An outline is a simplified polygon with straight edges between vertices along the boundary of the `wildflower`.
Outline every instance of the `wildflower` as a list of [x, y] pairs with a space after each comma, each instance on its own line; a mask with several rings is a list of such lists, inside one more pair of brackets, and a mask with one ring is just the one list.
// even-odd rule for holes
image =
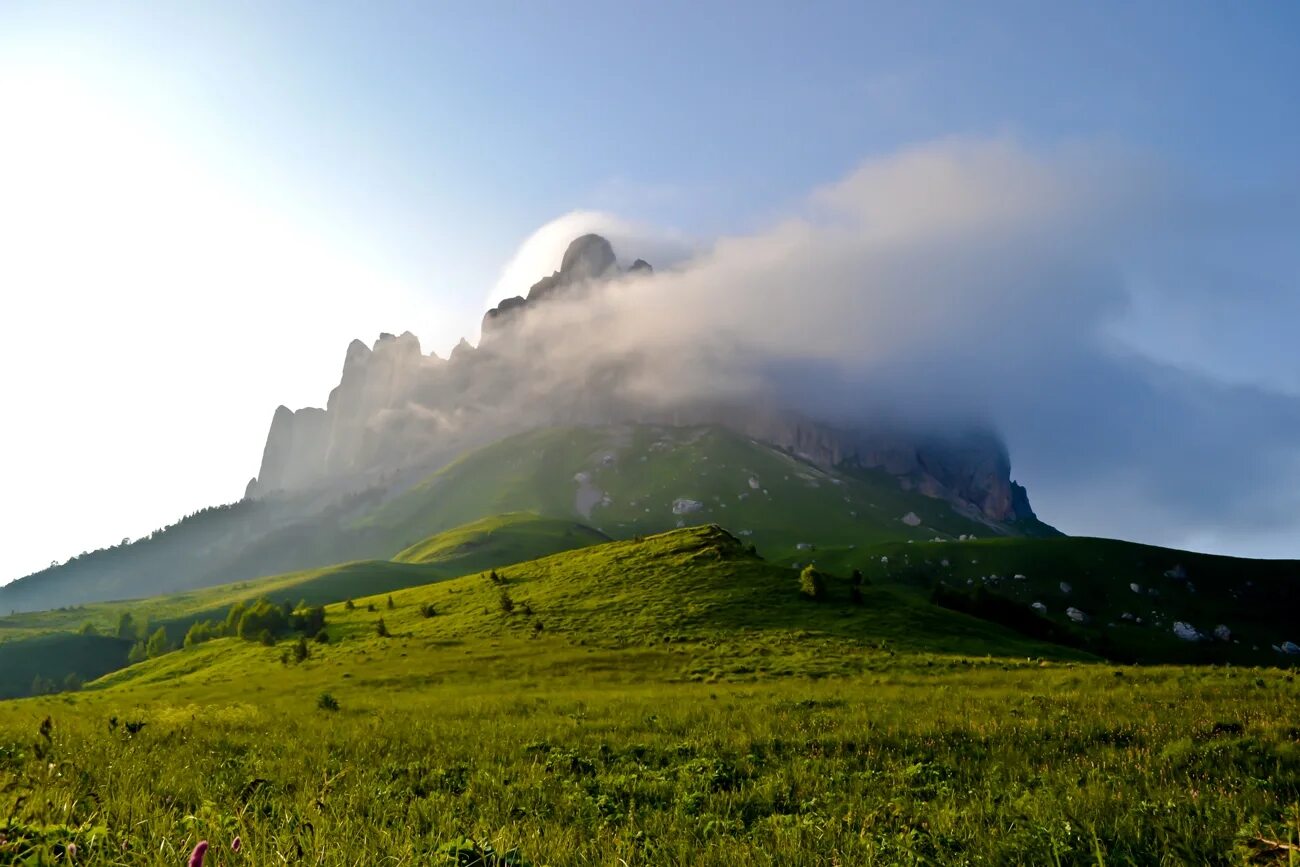
[[75, 843], [68, 843], [65, 848], [66, 857], [69, 862], [76, 858], [77, 851], [77, 847]]
[[203, 863], [205, 855], [209, 847], [208, 841], [203, 840], [196, 845], [190, 856], [188, 863], [188, 867], [203, 867]]
[[242, 843], [241, 839], [237, 834], [234, 838], [231, 844], [231, 850], [234, 852], [239, 852], [242, 847]]

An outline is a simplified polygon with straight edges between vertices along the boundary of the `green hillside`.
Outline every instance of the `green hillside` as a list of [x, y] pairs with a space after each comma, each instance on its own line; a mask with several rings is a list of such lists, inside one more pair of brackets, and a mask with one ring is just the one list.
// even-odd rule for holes
[[[929, 590], [939, 585], [962, 594], [991, 593], [1028, 605], [1041, 604], [1044, 616], [1104, 645], [1111, 657], [1152, 662], [1232, 662], [1242, 664], [1298, 664], [1300, 656], [1278, 652], [1277, 647], [1300, 640], [1300, 562], [1254, 560], [1208, 555], [1106, 539], [1065, 537], [1046, 539], [1003, 538], [960, 542], [889, 544], [874, 547], [860, 568], [877, 583], [901, 583]], [[1083, 618], [1080, 623], [1068, 615], [1070, 608]], [[1182, 638], [1174, 630], [1181, 623]]]
[[856, 470], [830, 471], [719, 427], [680, 428], [644, 425], [599, 428], [547, 428], [513, 436], [463, 456], [358, 522], [356, 532], [384, 532], [395, 540], [432, 533], [488, 515], [523, 510], [589, 524], [612, 537], [623, 538], [706, 522], [718, 523], [757, 546], [767, 559], [784, 564], [807, 563], [815, 546], [828, 567], [847, 567], [858, 548], [880, 542], [1053, 531], [1041, 524], [1024, 527], [994, 525], [958, 513], [949, 503], [902, 489], [897, 479], [882, 472]]
[[845, 578], [826, 575], [824, 599], [803, 595], [796, 572], [761, 560], [720, 527], [704, 526], [594, 546], [416, 587], [327, 607], [324, 642], [214, 640], [110, 673], [78, 694], [0, 703], [0, 772], [12, 772], [13, 788], [0, 793], [6, 857], [60, 864], [73, 842], [85, 863], [177, 864], [200, 838], [212, 842], [216, 863], [565, 865], [978, 864], [1286, 864], [1285, 841], [1300, 840], [1300, 760], [1295, 727], [1300, 689], [1288, 673], [1269, 669], [1116, 667], [929, 604], [909, 585], [867, 585], [856, 601]]
[[[605, 538], [589, 528], [570, 522], [517, 513], [483, 519], [432, 537], [399, 554], [395, 561], [375, 560], [348, 563], [148, 599], [90, 605], [0, 617], [0, 699], [28, 694], [37, 675], [61, 685], [70, 673], [87, 680], [124, 665], [131, 643], [162, 626], [177, 645], [195, 621], [223, 619], [232, 605], [262, 598], [319, 606], [355, 597], [387, 594], [397, 589], [430, 583], [601, 541]], [[84, 648], [96, 639], [109, 648], [101, 659], [88, 660]], [[117, 640], [122, 615], [130, 615], [134, 624], [128, 640]]]
[[510, 512], [527, 512], [595, 527], [609, 537], [622, 538], [710, 521], [734, 528], [772, 559], [787, 563], [806, 562], [807, 545], [819, 545], [825, 559], [879, 541], [1054, 532], [1038, 522], [999, 527], [957, 512], [948, 503], [901, 489], [899, 480], [882, 472], [851, 469], [829, 471], [721, 428], [626, 425], [610, 427], [546, 428], [514, 436], [472, 451], [415, 484], [392, 477], [371, 480], [372, 487], [344, 495], [304, 494], [249, 501], [204, 510], [141, 539], [79, 556], [0, 587], [0, 611], [32, 611], [108, 600], [150, 597], [323, 567], [346, 561], [385, 559], [431, 535], [471, 522]]

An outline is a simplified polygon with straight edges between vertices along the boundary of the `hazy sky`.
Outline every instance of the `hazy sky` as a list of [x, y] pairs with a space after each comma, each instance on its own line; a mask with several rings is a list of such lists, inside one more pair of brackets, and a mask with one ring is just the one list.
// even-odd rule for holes
[[[1244, 554], [1300, 556], [1294, 448], [1300, 448], [1291, 402], [1300, 396], [1300, 215], [1299, 6], [1293, 3], [886, 4], [848, 3], [364, 4], [346, 3], [96, 4], [0, 2], [0, 358], [4, 400], [0, 581], [127, 536], [136, 537], [204, 505], [237, 499], [256, 467], [274, 406], [322, 405], [351, 338], [409, 329], [439, 353], [476, 331], [486, 298], [521, 288], [554, 266], [568, 230], [601, 229], [646, 247], [620, 254], [664, 259], [710, 248], [718, 237], [765, 237], [823, 187], [849, 183], [863, 164], [950, 139], [1013, 141], [1016, 154], [1119, 153], [1105, 182], [1161, 191], [1138, 201], [1160, 213], [1104, 244], [1106, 265], [1123, 269], [1104, 326], [1116, 352], [1165, 380], [1195, 377], [1182, 405], [1233, 414], [1240, 425], [1201, 426], [1181, 480], [1133, 472], [1106, 491], [1072, 492], [1075, 450], [1106, 456], [1132, 441], [1134, 455], [1156, 454], [1157, 439], [1133, 418], [1140, 390], [1108, 384], [1095, 392], [1129, 402], [1095, 406], [1127, 433], [1094, 450], [1067, 414], [1006, 433], [1039, 514], [1064, 528]], [[1246, 448], [1270, 458], [1235, 473], [1233, 460]], [[1196, 508], [1183, 531], [1170, 496]], [[1215, 474], [1236, 476], [1237, 487], [1194, 481]], [[1163, 427], [1158, 436], [1177, 446], [1183, 434]], [[1091, 366], [1079, 376], [1112, 383]], [[1041, 445], [1061, 441], [1059, 461]]]

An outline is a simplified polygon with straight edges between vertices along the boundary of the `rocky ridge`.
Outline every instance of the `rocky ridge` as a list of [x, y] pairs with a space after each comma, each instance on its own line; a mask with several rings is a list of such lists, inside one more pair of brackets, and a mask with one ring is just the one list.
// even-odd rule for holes
[[340, 383], [331, 393], [325, 408], [275, 409], [258, 476], [249, 482], [246, 496], [256, 499], [327, 488], [370, 485], [381, 475], [408, 468], [432, 469], [462, 450], [526, 428], [552, 424], [602, 424], [624, 422], [722, 425], [823, 466], [847, 466], [886, 471], [907, 488], [950, 501], [968, 515], [999, 524], [1034, 518], [1024, 488], [1011, 481], [1009, 455], [996, 434], [978, 428], [935, 436], [884, 424], [872, 429], [838, 429], [792, 412], [758, 407], [700, 403], [664, 409], [638, 406], [619, 393], [619, 370], [592, 370], [582, 383], [538, 383], [526, 362], [530, 352], [503, 353], [497, 350], [532, 309], [558, 296], [579, 297], [580, 292], [619, 279], [648, 279], [653, 267], [639, 258], [624, 272], [609, 242], [599, 235], [584, 235], [570, 244], [557, 271], [533, 284], [526, 295], [504, 299], [485, 314], [478, 347], [462, 340], [446, 360], [422, 353], [419, 341], [412, 333], [382, 334], [371, 347], [357, 340], [347, 348]]

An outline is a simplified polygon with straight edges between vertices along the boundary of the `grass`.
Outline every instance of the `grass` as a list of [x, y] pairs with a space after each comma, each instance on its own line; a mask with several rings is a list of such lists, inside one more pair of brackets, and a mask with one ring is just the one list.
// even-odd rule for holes
[[[94, 604], [0, 617], [0, 698], [27, 695], [37, 674], [60, 684], [69, 672], [90, 680], [125, 664], [131, 642], [112, 639], [122, 613], [131, 613], [142, 633], [164, 626], [174, 643], [179, 643], [192, 623], [207, 619], [222, 619], [233, 604], [263, 598], [316, 605], [338, 602], [355, 597], [386, 594], [402, 588], [445, 580], [465, 573], [535, 558], [550, 553], [604, 540], [600, 534], [583, 525], [521, 513], [486, 518], [431, 537], [400, 553], [394, 561], [373, 560], [356, 562], [140, 600]], [[76, 633], [87, 623], [100, 635], [87, 637]]]
[[[398, 536], [443, 529], [496, 513], [521, 510], [588, 524], [617, 539], [708, 522], [719, 523], [756, 545], [768, 559], [786, 565], [810, 560], [809, 545], [823, 551], [828, 568], [842, 568], [856, 549], [882, 542], [1022, 532], [1022, 528], [990, 526], [957, 513], [948, 503], [901, 489], [897, 478], [875, 471], [830, 471], [722, 428], [632, 425], [615, 427], [547, 428], [513, 436], [465, 455], [359, 521], [355, 531], [389, 532]], [[902, 519], [911, 513], [921, 522], [913, 527]], [[684, 500], [692, 511], [677, 514]]]
[[[0, 706], [0, 808], [14, 817], [12, 862], [43, 847], [53, 862], [64, 842], [75, 839], [90, 864], [175, 865], [200, 837], [224, 850], [237, 834], [245, 847], [240, 855], [220, 854], [218, 863], [437, 864], [439, 851], [458, 840], [517, 853], [531, 865], [638, 864], [1286, 864], [1285, 857], [1250, 861], [1270, 841], [1295, 841], [1300, 779], [1296, 686], [1281, 672], [1166, 668], [1145, 670], [1083, 664], [1044, 667], [1000, 660], [901, 654], [859, 674], [825, 678], [794, 676], [709, 684], [664, 677], [664, 650], [580, 648], [553, 638], [443, 643], [416, 653], [415, 637], [379, 649], [367, 639], [286, 668], [267, 649], [238, 681], [142, 680], [61, 700], [29, 700]], [[36, 731], [46, 714], [54, 721], [48, 746]], [[338, 711], [317, 709], [323, 691], [335, 697]], [[207, 646], [176, 656], [222, 654], [222, 647]], [[121, 723], [147, 723], [132, 737]]]
[[[1280, 655], [1273, 646], [1300, 639], [1295, 613], [1300, 607], [1300, 565], [1293, 561], [1253, 560], [1207, 555], [1107, 539], [1064, 537], [1047, 539], [1004, 538], [970, 541], [879, 545], [860, 564], [871, 581], [928, 589], [939, 582], [964, 591], [981, 587], [1024, 604], [1043, 603], [1048, 618], [1088, 636], [1103, 637], [1116, 657], [1148, 662], [1292, 664], [1300, 660]], [[1176, 637], [1172, 628], [1178, 622], [1190, 624], [1206, 638], [1192, 643]], [[1087, 623], [1075, 624], [1065, 613], [1071, 606], [1087, 614]], [[1212, 637], [1217, 625], [1227, 626], [1230, 636], [1227, 640]]]
[[223, 638], [123, 669], [72, 695], [0, 703], [0, 863], [60, 863], [70, 841], [86, 864], [178, 865], [197, 839], [211, 840], [218, 864], [451, 864], [516, 865], [1085, 864], [1287, 864], [1288, 850], [1271, 844], [1300, 841], [1300, 692], [1292, 672], [1266, 668], [1115, 667], [928, 604], [905, 586], [866, 586], [863, 605], [852, 605], [846, 580], [829, 575], [824, 603], [804, 598], [795, 572], [757, 559], [717, 527], [696, 527], [634, 541], [604, 544], [483, 573], [398, 591], [327, 609], [328, 638], [301, 663], [281, 662], [285, 648]]

